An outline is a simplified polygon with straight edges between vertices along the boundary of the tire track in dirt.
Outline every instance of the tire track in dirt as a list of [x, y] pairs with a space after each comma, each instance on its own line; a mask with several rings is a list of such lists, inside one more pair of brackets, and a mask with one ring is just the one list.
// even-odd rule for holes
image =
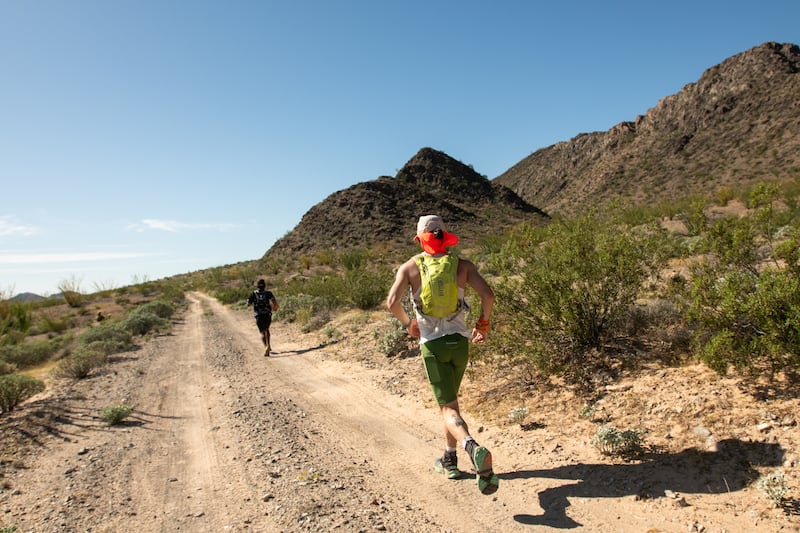
[[176, 529], [182, 524], [201, 530], [229, 526], [236, 518], [230, 510], [239, 508], [243, 502], [236, 490], [234, 499], [229, 498], [227, 477], [241, 472], [240, 466], [225, 453], [226, 443], [211, 417], [218, 410], [212, 396], [221, 386], [209, 372], [205, 359], [206, 355], [201, 308], [197, 299], [190, 297], [190, 305], [183, 324], [176, 327], [169, 352], [156, 359], [147, 372], [153, 378], [144, 380], [144, 386], [136, 393], [137, 409], [147, 414], [150, 421], [150, 438], [144, 443], [147, 459], [144, 465], [131, 467], [131, 498], [135, 502], [136, 516], [156, 529]]

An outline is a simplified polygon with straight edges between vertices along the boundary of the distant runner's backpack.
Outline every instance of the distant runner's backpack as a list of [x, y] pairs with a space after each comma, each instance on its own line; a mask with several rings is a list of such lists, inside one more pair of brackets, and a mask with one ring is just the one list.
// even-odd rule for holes
[[272, 314], [272, 308], [270, 300], [272, 295], [270, 291], [253, 291], [254, 301], [254, 311], [260, 314]]
[[457, 275], [457, 271], [459, 260], [457, 256], [449, 254], [438, 257], [433, 257], [423, 254], [413, 257], [421, 275], [421, 287], [418, 304], [422, 308], [418, 310], [424, 315], [441, 318], [451, 315], [459, 310]]

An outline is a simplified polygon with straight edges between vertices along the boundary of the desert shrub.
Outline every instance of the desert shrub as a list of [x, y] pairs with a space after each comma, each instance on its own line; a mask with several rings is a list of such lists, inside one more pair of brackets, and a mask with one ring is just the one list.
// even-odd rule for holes
[[186, 290], [183, 284], [176, 280], [160, 280], [158, 287], [160, 294], [159, 298], [167, 302], [181, 303], [185, 301], [185, 294]]
[[612, 426], [602, 426], [597, 429], [596, 433], [591, 440], [591, 444], [603, 454], [613, 456], [629, 457], [641, 452], [644, 446], [644, 440], [645, 432], [641, 430], [627, 430], [621, 431]]
[[20, 368], [30, 368], [39, 365], [51, 358], [63, 345], [64, 339], [57, 338], [50, 340], [41, 340], [10, 346], [4, 346], [0, 347], [0, 360], [14, 365]]
[[342, 266], [348, 271], [360, 270], [364, 268], [368, 260], [369, 253], [363, 249], [355, 249], [342, 252], [340, 259]]
[[168, 320], [173, 314], [175, 310], [174, 305], [162, 300], [155, 300], [138, 306], [130, 312], [123, 322], [124, 328], [131, 333], [135, 335], [144, 335], [152, 331], [156, 331], [164, 329], [168, 324]]
[[236, 287], [227, 286], [225, 287], [221, 287], [213, 291], [212, 290], [212, 295], [223, 304], [231, 304], [242, 301], [247, 299], [251, 291], [250, 286], [234, 286]]
[[[106, 353], [112, 353], [129, 350], [135, 346], [133, 342], [131, 332], [126, 329], [126, 324], [118, 321], [104, 321], [81, 334], [76, 341], [82, 345], [99, 347], [101, 346], [108, 347], [101, 350]], [[110, 347], [115, 347], [114, 351], [108, 351]]]
[[15, 373], [18, 369], [16, 365], [7, 362], [0, 359], [0, 375], [5, 375]]
[[520, 407], [512, 408], [509, 413], [509, 422], [516, 424], [522, 424], [527, 417], [529, 413], [528, 408], [524, 406]]
[[132, 313], [140, 312], [143, 313], [151, 312], [161, 318], [168, 319], [172, 317], [175, 311], [175, 306], [166, 301], [159, 299], [138, 306]]
[[85, 297], [81, 289], [81, 280], [74, 275], [59, 282], [58, 287], [64, 300], [68, 305], [70, 307], [77, 308], [83, 305]]
[[[716, 371], [723, 374], [732, 366], [740, 370], [777, 372], [782, 371], [797, 372], [800, 368], [800, 281], [795, 261], [798, 256], [798, 241], [791, 237], [778, 246], [762, 246], [772, 238], [764, 233], [774, 226], [767, 220], [770, 208], [758, 208], [754, 219], [727, 218], [710, 227], [704, 239], [706, 258], [693, 267], [692, 280], [686, 300], [686, 315], [698, 331], [695, 340], [698, 357]], [[786, 267], [778, 267], [778, 259], [785, 261]]]
[[762, 494], [776, 507], [780, 507], [788, 493], [788, 489], [784, 472], [777, 470], [771, 473], [767, 474], [760, 477], [757, 483], [757, 487]]
[[22, 340], [30, 329], [32, 322], [32, 314], [30, 309], [30, 305], [19, 302], [9, 302], [6, 300], [0, 300], [0, 344], [14, 344]]
[[345, 288], [347, 296], [347, 302], [356, 308], [363, 310], [371, 309], [382, 303], [385, 299], [392, 279], [392, 273], [387, 269], [380, 269], [376, 271], [348, 270], [345, 274]]
[[323, 330], [323, 334], [329, 339], [333, 340], [337, 340], [342, 339], [343, 335], [336, 327], [332, 325], [327, 325]]
[[124, 321], [124, 327], [131, 333], [135, 335], [144, 335], [153, 331], [157, 331], [163, 328], [168, 324], [167, 320], [148, 310], [130, 313], [128, 317]]
[[58, 318], [54, 317], [47, 313], [42, 313], [38, 330], [44, 333], [50, 332], [58, 334], [65, 332], [70, 326], [70, 316], [63, 316]]
[[330, 275], [326, 274], [305, 278], [295, 278], [287, 282], [281, 293], [287, 296], [278, 296], [282, 308], [285, 304], [286, 297], [298, 297], [302, 298], [309, 297], [317, 299], [317, 308], [320, 302], [326, 307], [330, 309], [334, 309], [345, 306], [347, 299], [347, 292], [344, 277], [336, 275]]
[[301, 324], [301, 332], [306, 333], [319, 330], [325, 326], [330, 320], [330, 313], [326, 308], [315, 312], [310, 308], [307, 308], [298, 313], [297, 318], [297, 322]]
[[80, 345], [75, 348], [71, 354], [59, 361], [53, 373], [59, 377], [74, 379], [83, 379], [89, 376], [93, 370], [102, 366], [107, 362], [107, 354], [106, 354], [90, 346]]
[[280, 299], [281, 304], [279, 309], [274, 315], [275, 319], [285, 320], [289, 322], [298, 322], [302, 324], [308, 323], [312, 316], [318, 314], [329, 313], [329, 306], [322, 297], [305, 294], [299, 294], [295, 295], [289, 295]]
[[119, 424], [133, 412], [133, 407], [125, 403], [121, 403], [116, 405], [102, 409], [100, 415], [101, 419], [105, 421], [108, 425], [113, 426]]
[[664, 250], [661, 246], [663, 232], [654, 225], [631, 228], [614, 217], [592, 213], [572, 221], [553, 222], [546, 227], [523, 226], [509, 238], [506, 248], [494, 260], [501, 278], [495, 281], [497, 323], [505, 327], [495, 329], [492, 343], [503, 353], [514, 354], [531, 364], [542, 374], [569, 374], [577, 371], [590, 372], [596, 358], [589, 359], [589, 354], [597, 353], [608, 339], [619, 333], [625, 315], [634, 304], [645, 280], [664, 263]]
[[5, 413], [12, 410], [23, 401], [44, 390], [45, 386], [42, 381], [23, 374], [9, 374], [0, 376], [0, 412]]
[[376, 342], [376, 347], [379, 352], [389, 357], [394, 356], [407, 349], [410, 338], [406, 329], [402, 327], [402, 324], [393, 317], [388, 324], [373, 331], [373, 336]]

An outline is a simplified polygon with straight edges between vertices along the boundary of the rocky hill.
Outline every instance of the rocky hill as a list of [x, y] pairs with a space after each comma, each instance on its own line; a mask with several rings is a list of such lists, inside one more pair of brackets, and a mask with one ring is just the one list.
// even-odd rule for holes
[[344, 249], [381, 243], [390, 243], [408, 246], [412, 241], [419, 216], [432, 213], [439, 214], [445, 219], [449, 230], [461, 237], [463, 243], [497, 232], [503, 232], [520, 221], [533, 218], [544, 218], [544, 214], [505, 186], [492, 182], [466, 165], [439, 151], [429, 148], [423, 148], [405, 164], [395, 177], [383, 176], [372, 181], [360, 183], [332, 194], [307, 212], [296, 227], [272, 246], [265, 256], [281, 253], [308, 253], [322, 249]]
[[574, 213], [588, 206], [621, 198], [640, 204], [696, 194], [712, 194], [725, 187], [736, 187], [763, 180], [800, 179], [800, 49], [796, 44], [766, 43], [734, 56], [707, 70], [696, 83], [687, 84], [678, 94], [665, 97], [654, 107], [631, 122], [623, 122], [606, 132], [588, 133], [537, 151], [492, 181], [510, 188], [525, 200], [549, 213]]

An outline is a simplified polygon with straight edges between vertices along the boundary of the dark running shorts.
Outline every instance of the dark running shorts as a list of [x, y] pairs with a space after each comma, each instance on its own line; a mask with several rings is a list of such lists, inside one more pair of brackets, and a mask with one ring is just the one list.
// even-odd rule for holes
[[256, 321], [259, 332], [263, 332], [270, 327], [272, 318], [271, 314], [262, 314], [256, 316]]
[[462, 379], [466, 369], [469, 357], [469, 347], [467, 338], [458, 334], [453, 334], [421, 344], [421, 353], [427, 376], [433, 393], [438, 405], [445, 405], [456, 400]]

